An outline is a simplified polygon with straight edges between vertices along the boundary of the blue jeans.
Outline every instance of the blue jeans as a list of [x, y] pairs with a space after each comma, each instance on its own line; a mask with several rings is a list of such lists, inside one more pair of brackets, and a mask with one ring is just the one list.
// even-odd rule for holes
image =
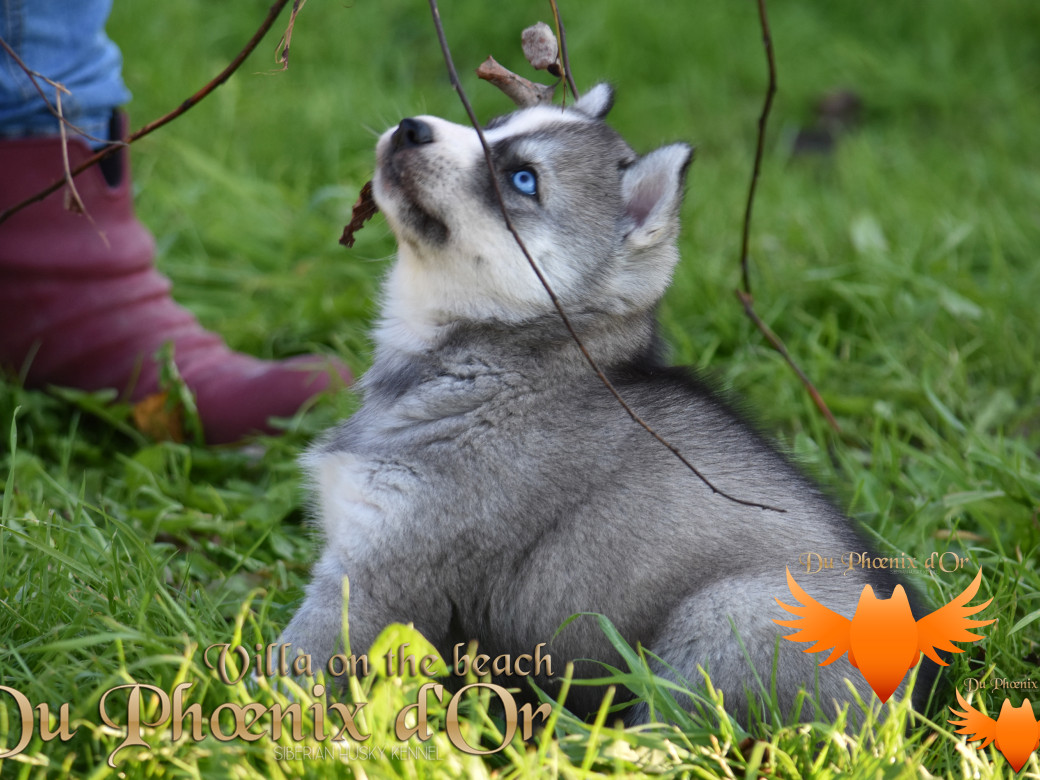
[[[0, 36], [13, 49], [29, 68], [66, 87], [71, 94], [61, 95], [62, 113], [67, 120], [95, 138], [108, 139], [112, 109], [130, 100], [130, 95], [121, 76], [122, 55], [104, 31], [113, 0], [0, 0]], [[0, 47], [0, 137], [19, 137], [57, 134], [59, 121], [50, 112], [24, 70]], [[51, 85], [36, 79], [53, 107], [56, 91]]]

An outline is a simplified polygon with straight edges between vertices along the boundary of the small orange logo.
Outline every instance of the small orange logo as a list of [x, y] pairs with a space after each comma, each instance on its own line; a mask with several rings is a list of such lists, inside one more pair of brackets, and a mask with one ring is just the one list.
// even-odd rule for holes
[[1007, 698], [1003, 701], [999, 717], [995, 720], [977, 710], [967, 703], [958, 690], [957, 698], [963, 712], [950, 707], [951, 711], [963, 720], [948, 720], [952, 724], [962, 727], [955, 733], [969, 735], [968, 742], [984, 739], [983, 744], [975, 746], [981, 750], [993, 742], [1016, 772], [1022, 768], [1030, 756], [1040, 745], [1040, 724], [1034, 716], [1030, 700], [1026, 700], [1016, 709]]
[[976, 607], [965, 606], [975, 595], [981, 583], [981, 569], [970, 585], [949, 603], [917, 621], [913, 616], [905, 590], [898, 584], [889, 599], [878, 599], [870, 585], [864, 586], [855, 614], [851, 620], [820, 604], [802, 589], [787, 569], [787, 579], [790, 590], [801, 606], [790, 606], [777, 599], [777, 603], [799, 619], [773, 621], [779, 625], [799, 629], [783, 638], [798, 642], [814, 642], [803, 652], [811, 653], [833, 648], [828, 658], [818, 664], [825, 667], [847, 653], [850, 664], [860, 672], [882, 702], [887, 701], [911, 668], [919, 662], [921, 652], [942, 666], [948, 665], [935, 652], [939, 649], [950, 652], [964, 652], [951, 642], [975, 642], [983, 637], [968, 630], [991, 624], [994, 620], [978, 621], [967, 618], [989, 605], [992, 599]]

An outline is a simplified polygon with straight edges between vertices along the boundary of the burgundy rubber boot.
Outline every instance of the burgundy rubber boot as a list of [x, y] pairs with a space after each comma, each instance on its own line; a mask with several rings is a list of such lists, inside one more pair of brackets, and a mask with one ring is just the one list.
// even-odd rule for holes
[[[159, 392], [159, 371], [154, 355], [165, 342], [172, 342], [178, 371], [195, 396], [207, 443], [231, 443], [252, 432], [270, 432], [268, 417], [293, 415], [306, 400], [334, 384], [351, 382], [350, 371], [337, 361], [310, 355], [272, 363], [231, 351], [219, 337], [203, 329], [192, 315], [170, 299], [170, 281], [154, 270], [154, 239], [133, 214], [127, 149], [123, 150], [101, 166], [95, 166], [74, 179], [90, 219], [66, 208], [66, 187], [0, 223], [0, 365], [18, 374], [26, 369], [25, 386], [40, 387], [51, 384], [89, 390], [114, 388], [132, 402]], [[17, 203], [63, 175], [60, 137], [0, 140], [0, 211]], [[71, 168], [88, 157], [92, 150], [81, 140], [69, 140], [68, 152]]]

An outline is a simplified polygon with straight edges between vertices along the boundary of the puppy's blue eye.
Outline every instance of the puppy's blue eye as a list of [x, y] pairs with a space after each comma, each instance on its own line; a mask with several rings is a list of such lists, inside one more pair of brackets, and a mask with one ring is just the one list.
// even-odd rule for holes
[[511, 178], [511, 182], [518, 191], [526, 195], [532, 196], [536, 194], [537, 190], [537, 178], [535, 173], [528, 168], [523, 168], [512, 173]]

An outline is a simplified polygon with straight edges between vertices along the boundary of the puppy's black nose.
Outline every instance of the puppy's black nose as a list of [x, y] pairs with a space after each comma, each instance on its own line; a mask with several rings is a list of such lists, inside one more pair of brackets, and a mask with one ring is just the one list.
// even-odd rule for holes
[[432, 127], [420, 120], [411, 118], [406, 118], [401, 121], [391, 137], [391, 147], [393, 151], [414, 147], [434, 142]]

